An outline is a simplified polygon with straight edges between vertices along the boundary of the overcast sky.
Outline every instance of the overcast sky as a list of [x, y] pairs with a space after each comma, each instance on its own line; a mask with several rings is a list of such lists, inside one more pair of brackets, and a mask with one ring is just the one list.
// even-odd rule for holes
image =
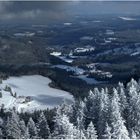
[[28, 22], [33, 23], [45, 23], [49, 22], [54, 21], [64, 20], [79, 14], [83, 15], [106, 14], [140, 14], [140, 2], [104, 2], [100, 0], [101, 1], [95, 2], [86, 2], [74, 1], [74, 0], [70, 2], [52, 2], [46, 1], [42, 2], [36, 1], [29, 2], [27, 1], [17, 2], [12, 1], [0, 2], [0, 21], [5, 22], [9, 22], [24, 23]]

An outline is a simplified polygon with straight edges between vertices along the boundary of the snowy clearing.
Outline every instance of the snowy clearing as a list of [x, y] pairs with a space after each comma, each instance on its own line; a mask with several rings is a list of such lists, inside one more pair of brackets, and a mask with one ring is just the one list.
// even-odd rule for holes
[[94, 51], [96, 49], [92, 46], [88, 45], [83, 48], [81, 47], [82, 48], [77, 48], [73, 51], [77, 53], [88, 52]]
[[14, 36], [19, 37], [31, 37], [35, 35], [35, 33], [26, 32], [24, 33], [15, 33]]
[[137, 20], [135, 18], [127, 17], [118, 17], [123, 20], [130, 21]]
[[[68, 103], [71, 103], [73, 100], [73, 96], [69, 93], [65, 91], [57, 89], [51, 88], [48, 84], [52, 81], [48, 78], [44, 77], [40, 75], [32, 75], [30, 76], [12, 77], [11, 77], [8, 79], [3, 81], [2, 88], [5, 89], [3, 88], [7, 85], [11, 87], [13, 91], [17, 93], [17, 98], [12, 97], [10, 94], [4, 91], [4, 95], [0, 100], [1, 101], [0, 104], [5, 104], [6, 108], [9, 108], [14, 106], [16, 107], [18, 111], [24, 110], [29, 111], [37, 109], [41, 109], [50, 108], [57, 106], [63, 102], [64, 100]], [[23, 98], [30, 96], [32, 100], [30, 102], [26, 103], [22, 103]]]
[[131, 54], [131, 56], [135, 56], [140, 54], [140, 52], [135, 52]]
[[73, 59], [67, 58], [65, 57], [67, 56], [61, 56], [57, 57], [59, 58], [65, 62], [70, 63], [74, 62], [73, 61]]
[[63, 24], [66, 26], [69, 26], [73, 24], [68, 22]]
[[53, 68], [57, 68], [66, 70], [68, 72], [74, 72], [75, 75], [80, 75], [84, 74], [84, 72], [86, 71], [81, 68], [71, 66], [63, 65], [55, 65], [51, 67]]
[[93, 40], [93, 37], [89, 36], [84, 36], [79, 39], [81, 40], [89, 40], [89, 41]]
[[61, 52], [53, 52], [49, 54], [55, 56], [60, 56], [61, 54]]
[[106, 30], [106, 35], [114, 35], [114, 31], [112, 30]]

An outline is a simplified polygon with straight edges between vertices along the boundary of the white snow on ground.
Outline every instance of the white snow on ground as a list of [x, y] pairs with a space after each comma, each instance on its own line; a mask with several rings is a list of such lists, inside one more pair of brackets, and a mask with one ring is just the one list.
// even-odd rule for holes
[[109, 35], [114, 35], [114, 31], [112, 30], [106, 30], [106, 34]]
[[91, 69], [95, 69], [97, 64], [100, 64], [98, 63], [91, 63], [86, 65], [87, 67], [87, 68]]
[[49, 54], [55, 56], [60, 56], [61, 54], [61, 52], [53, 52]]
[[135, 52], [130, 55], [132, 56], [139, 55], [140, 53], [140, 52]]
[[27, 36], [25, 37], [31, 37], [35, 35], [35, 33], [26, 32], [24, 33], [15, 33], [14, 36], [21, 37]]
[[67, 23], [69, 22], [63, 24], [66, 26], [69, 26], [73, 24], [71, 23]]
[[55, 65], [51, 67], [56, 68], [63, 69], [69, 72], [74, 72], [76, 75], [80, 75], [84, 73], [86, 71], [80, 68], [71, 66], [63, 65]]
[[62, 53], [60, 52], [53, 52], [49, 54], [59, 58], [65, 62], [70, 63], [74, 62], [72, 61], [74, 60], [66, 57], [67, 56], [62, 56]]
[[121, 18], [123, 20], [131, 21], [136, 20], [135, 18], [125, 17], [118, 17]]
[[77, 48], [73, 51], [77, 53], [88, 52], [94, 51], [96, 49], [92, 46], [88, 45], [83, 48], [81, 47], [82, 48]]
[[117, 38], [110, 37], [109, 39], [108, 37], [108, 40], [113, 41], [117, 39]]
[[[0, 98], [0, 105], [4, 104], [6, 108], [10, 108], [14, 106], [16, 107], [18, 111], [22, 111], [20, 110], [27, 111], [31, 111], [36, 109], [40, 109], [51, 108], [56, 106], [60, 104], [65, 100], [67, 103], [71, 103], [73, 100], [73, 96], [69, 93], [65, 91], [57, 89], [52, 88], [48, 85], [51, 81], [50, 79], [39, 75], [34, 75], [30, 76], [12, 77], [11, 77], [8, 79], [3, 81], [3, 84], [1, 85], [3, 88], [7, 85], [9, 85], [17, 94], [17, 98], [11, 96], [9, 92], [3, 91], [2, 90], [3, 96], [4, 97]], [[28, 97], [26, 96], [30, 96], [32, 100], [30, 102], [24, 103], [23, 100], [24, 100], [23, 96]]]
[[8, 108], [12, 106], [12, 104], [16, 101], [16, 97], [15, 99], [13, 96], [11, 96], [10, 92], [7, 92], [2, 90], [2, 98], [0, 98], [0, 108], [3, 104], [5, 107], [6, 108]]
[[84, 36], [79, 39], [81, 40], [90, 40], [88, 41], [93, 40], [93, 37], [89, 36], [88, 36]]
[[64, 56], [60, 56], [57, 58], [59, 58], [65, 62], [70, 63], [74, 62], [73, 61], [73, 59], [67, 58]]
[[109, 40], [104, 40], [106, 44], [107, 43], [111, 43], [113, 41]]

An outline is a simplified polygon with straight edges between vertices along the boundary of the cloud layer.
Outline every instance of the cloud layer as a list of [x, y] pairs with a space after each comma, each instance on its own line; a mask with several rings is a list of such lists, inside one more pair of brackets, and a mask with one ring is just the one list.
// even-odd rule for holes
[[40, 1], [4, 1], [6, 2], [2, 1], [0, 3], [0, 19], [2, 22], [17, 23], [46, 23], [54, 21], [64, 20], [74, 16], [74, 15], [78, 15], [83, 14], [81, 15], [104, 14], [140, 14], [140, 2], [113, 2], [105, 2], [101, 0], [95, 2], [93, 1], [84, 2], [78, 1], [73, 0], [73, 1], [46, 1], [38, 2]]
[[38, 22], [36, 21], [41, 22], [42, 19], [42, 22], [48, 22], [54, 20], [59, 20], [65, 17], [64, 10], [61, 2], [49, 2], [29, 1], [31, 2], [25, 1], [20, 1], [22, 2], [15, 1], [17, 2], [9, 1], [1, 1], [0, 4], [0, 20], [12, 22], [12, 21], [19, 22], [34, 22], [32, 21]]

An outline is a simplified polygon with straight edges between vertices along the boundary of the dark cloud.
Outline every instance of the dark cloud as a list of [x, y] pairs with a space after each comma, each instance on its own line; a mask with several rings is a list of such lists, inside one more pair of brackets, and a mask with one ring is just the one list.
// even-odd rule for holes
[[47, 22], [55, 20], [60, 20], [65, 18], [65, 14], [64, 10], [65, 12], [64, 7], [65, 7], [63, 2], [51, 2], [43, 1], [45, 2], [33, 1], [15, 1], [17, 2], [12, 1], [0, 2], [0, 20], [6, 21], [13, 22], [13, 21], [18, 23], [19, 22]]
[[97, 1], [99, 2], [87, 1], [89, 2], [83, 1], [85, 2], [77, 1], [40, 1], [4, 1], [6, 2], [2, 1], [0, 3], [0, 20], [3, 22], [29, 23], [46, 23], [54, 21], [65, 20], [76, 15], [83, 14], [81, 15], [104, 14], [140, 14], [140, 2], [121, 2], [117, 1], [111, 2]]
[[46, 1], [40, 1], [42, 2], [38, 1], [17, 1], [13, 2], [7, 2], [12, 4], [12, 6], [9, 6], [7, 10], [11, 12], [27, 11], [39, 9], [44, 11], [53, 10], [57, 10], [55, 11], [60, 10], [61, 10], [63, 4], [62, 3], [64, 2]]

